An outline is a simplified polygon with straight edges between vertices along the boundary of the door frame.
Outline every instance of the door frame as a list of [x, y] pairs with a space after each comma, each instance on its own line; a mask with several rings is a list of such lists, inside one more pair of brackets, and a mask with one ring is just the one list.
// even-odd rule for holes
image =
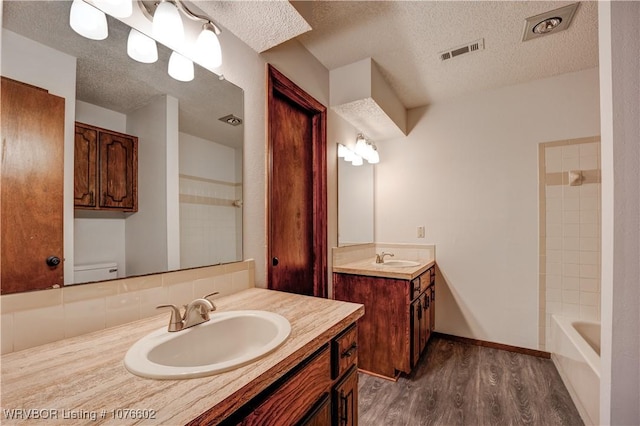
[[276, 94], [312, 114], [312, 148], [313, 228], [314, 241], [313, 245], [314, 261], [313, 269], [314, 281], [314, 296], [326, 298], [328, 294], [327, 289], [327, 180], [326, 154], [326, 107], [303, 90], [270, 64], [267, 64], [267, 205], [266, 213], [267, 229], [267, 244], [266, 259], [268, 271], [268, 288], [272, 289], [272, 275], [273, 271], [271, 242], [273, 233], [271, 202], [272, 198], [273, 144], [271, 113]]

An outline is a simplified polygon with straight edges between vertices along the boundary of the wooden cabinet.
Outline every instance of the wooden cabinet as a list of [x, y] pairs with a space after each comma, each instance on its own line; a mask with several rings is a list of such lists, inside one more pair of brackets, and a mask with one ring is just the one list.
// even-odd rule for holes
[[334, 299], [365, 304], [365, 315], [359, 320], [358, 351], [358, 366], [363, 371], [376, 375], [394, 379], [402, 372], [409, 373], [418, 361], [428, 342], [435, 323], [435, 265], [411, 280], [337, 273], [333, 274]]
[[104, 210], [132, 212], [137, 211], [137, 137], [116, 132], [85, 124], [76, 122], [75, 128], [74, 159], [74, 206], [78, 209]]
[[[339, 425], [344, 426], [357, 425], [358, 394], [357, 390], [358, 384], [357, 368], [358, 352], [357, 342], [358, 330], [356, 324], [351, 324], [313, 354], [289, 371], [279, 380], [220, 423], [220, 425], [261, 425], [286, 426], [290, 425], [321, 426]], [[188, 424], [193, 426], [212, 423], [205, 413]]]
[[358, 422], [358, 385], [357, 368], [353, 365], [351, 369], [344, 377], [333, 389], [333, 398], [335, 410], [333, 415], [334, 425], [345, 426], [357, 426]]

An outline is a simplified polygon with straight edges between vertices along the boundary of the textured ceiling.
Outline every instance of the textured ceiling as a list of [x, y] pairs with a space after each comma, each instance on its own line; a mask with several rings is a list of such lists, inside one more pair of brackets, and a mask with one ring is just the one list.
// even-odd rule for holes
[[[528, 17], [564, 6], [572, 2], [548, 1], [364, 1], [302, 1], [292, 3], [313, 29], [297, 38], [329, 70], [369, 57], [373, 58], [390, 85], [407, 108], [420, 106], [483, 90], [516, 84], [598, 66], [597, 2], [581, 2], [569, 30], [525, 42], [521, 42], [524, 20]], [[485, 50], [442, 61], [437, 53], [484, 37]]]
[[198, 66], [195, 67], [195, 79], [190, 82], [177, 82], [166, 73], [170, 51], [159, 44], [159, 61], [153, 64], [144, 64], [131, 60], [126, 53], [126, 43], [130, 27], [109, 17], [109, 35], [106, 40], [96, 41], [86, 39], [76, 34], [68, 25], [71, 1], [4, 1], [3, 3], [3, 27], [77, 58], [76, 95], [80, 100], [126, 114], [145, 105], [153, 98], [167, 94], [179, 99], [179, 125], [180, 131], [233, 147], [243, 147], [243, 125], [234, 127], [217, 120], [230, 113], [243, 118], [243, 95], [241, 89], [226, 81], [220, 81], [216, 75]]
[[225, 28], [239, 38], [256, 52], [262, 52], [280, 44], [310, 30], [310, 26], [289, 2], [285, 0], [251, 1], [227, 1], [193, 0], [191, 2]]

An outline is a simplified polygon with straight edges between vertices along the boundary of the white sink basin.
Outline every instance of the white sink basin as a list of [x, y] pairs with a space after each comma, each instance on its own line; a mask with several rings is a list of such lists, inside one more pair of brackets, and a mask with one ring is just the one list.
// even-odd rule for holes
[[270, 353], [282, 344], [290, 334], [291, 328], [289, 321], [280, 315], [271, 312], [247, 310], [213, 313], [209, 321], [178, 332], [168, 332], [167, 327], [154, 331], [136, 342], [125, 355], [125, 367], [132, 373], [143, 377], [157, 379], [184, 379], [208, 376], [237, 368], [250, 363]]
[[385, 263], [377, 263], [373, 262], [373, 265], [377, 267], [415, 267], [420, 265], [420, 263], [418, 262], [406, 260], [387, 260], [383, 262]]

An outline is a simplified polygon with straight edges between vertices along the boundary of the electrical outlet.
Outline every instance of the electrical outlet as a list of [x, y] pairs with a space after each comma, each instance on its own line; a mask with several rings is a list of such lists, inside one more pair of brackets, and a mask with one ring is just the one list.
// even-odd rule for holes
[[417, 237], [420, 238], [425, 238], [425, 227], [423, 226], [418, 226], [417, 229]]

